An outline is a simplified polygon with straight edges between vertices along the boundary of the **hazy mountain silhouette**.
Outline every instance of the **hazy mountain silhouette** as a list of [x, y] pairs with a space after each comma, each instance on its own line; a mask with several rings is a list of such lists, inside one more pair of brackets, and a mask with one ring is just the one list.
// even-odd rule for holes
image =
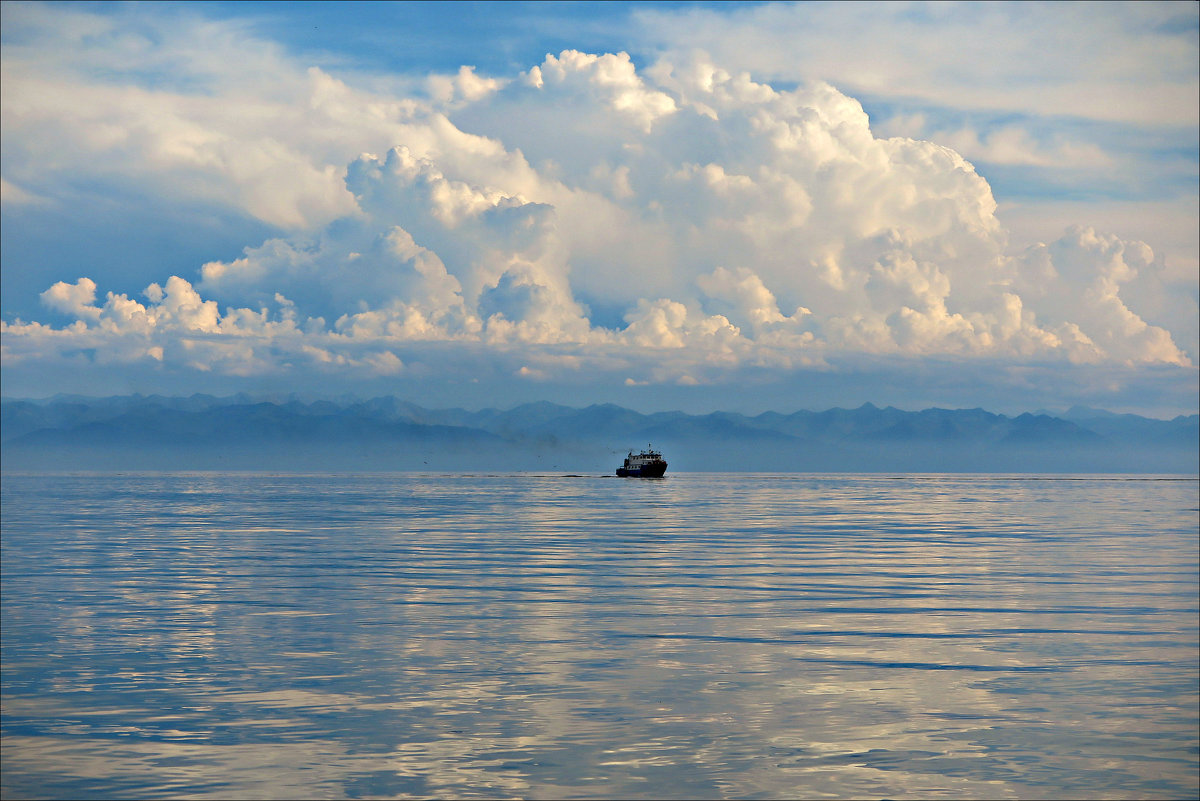
[[0, 405], [0, 436], [5, 469], [249, 469], [316, 470], [469, 469], [611, 471], [625, 451], [651, 443], [665, 451], [673, 470], [718, 470], [1100, 472], [1196, 472], [1200, 428], [1198, 415], [1161, 420], [1078, 407], [1061, 416], [1028, 413], [1013, 417], [976, 409], [929, 409], [913, 412], [867, 404], [857, 408], [747, 415], [725, 412], [695, 415], [678, 412], [641, 413], [608, 403], [576, 408], [541, 401], [503, 410], [428, 409], [394, 397], [305, 401], [294, 397], [262, 401], [245, 395], [222, 398], [199, 394], [184, 398], [140, 395], [106, 398], [59, 396], [43, 401], [4, 400]]

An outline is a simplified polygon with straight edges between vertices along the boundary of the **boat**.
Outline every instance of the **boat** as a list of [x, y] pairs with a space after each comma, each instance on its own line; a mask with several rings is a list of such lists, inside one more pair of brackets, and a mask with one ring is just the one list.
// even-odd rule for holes
[[668, 464], [663, 458], [661, 452], [654, 451], [649, 447], [635, 455], [631, 450], [625, 459], [624, 464], [616, 469], [616, 477], [661, 477], [665, 474]]

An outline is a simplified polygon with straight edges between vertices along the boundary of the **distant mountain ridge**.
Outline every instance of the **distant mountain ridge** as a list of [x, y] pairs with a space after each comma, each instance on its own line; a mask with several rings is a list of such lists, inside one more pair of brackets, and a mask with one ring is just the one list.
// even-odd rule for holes
[[651, 443], [665, 451], [675, 470], [958, 471], [1048, 472], [1196, 472], [1200, 415], [1161, 420], [1076, 407], [1061, 416], [1027, 413], [1012, 417], [979, 409], [929, 409], [913, 412], [868, 403], [857, 408], [758, 414], [661, 412], [645, 414], [612, 404], [572, 407], [546, 402], [527, 403], [507, 410], [429, 409], [398, 398], [263, 401], [244, 395], [223, 398], [199, 394], [188, 397], [130, 396], [103, 398], [60, 396], [42, 401], [10, 400], [0, 401], [0, 437], [5, 469], [364, 469], [581, 469], [609, 471], [627, 449]]

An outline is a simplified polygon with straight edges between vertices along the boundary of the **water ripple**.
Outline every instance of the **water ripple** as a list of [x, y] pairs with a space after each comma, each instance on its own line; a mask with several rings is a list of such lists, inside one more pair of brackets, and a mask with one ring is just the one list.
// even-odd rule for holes
[[680, 475], [644, 482], [538, 474], [177, 474], [4, 474], [3, 492], [2, 733], [0, 792], [6, 797], [774, 797], [1195, 797], [1198, 787], [1197, 481], [1186, 477], [1014, 476]]

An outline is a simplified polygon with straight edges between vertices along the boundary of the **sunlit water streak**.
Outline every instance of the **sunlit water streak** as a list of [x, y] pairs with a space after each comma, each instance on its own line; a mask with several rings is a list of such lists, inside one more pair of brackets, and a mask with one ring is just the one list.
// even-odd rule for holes
[[661, 481], [533, 475], [286, 475], [234, 474], [5, 475], [3, 479], [3, 793], [5, 797], [788, 797], [1195, 797], [1198, 789], [1197, 482], [1194, 478], [674, 474]]

